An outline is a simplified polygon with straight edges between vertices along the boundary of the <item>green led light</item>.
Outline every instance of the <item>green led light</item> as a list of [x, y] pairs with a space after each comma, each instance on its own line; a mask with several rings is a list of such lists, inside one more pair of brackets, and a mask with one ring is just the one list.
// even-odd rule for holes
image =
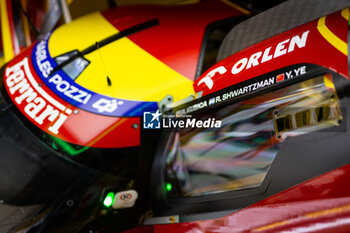
[[169, 193], [172, 189], [172, 187], [171, 183], [167, 183], [166, 188]]
[[104, 204], [105, 207], [110, 207], [113, 203], [114, 198], [114, 194], [113, 192], [109, 192], [104, 200], [103, 204]]
[[58, 149], [58, 148], [54, 142], [52, 142], [52, 148], [56, 150]]
[[60, 145], [60, 148], [67, 152], [70, 156], [74, 156], [78, 155], [82, 153], [88, 149], [90, 148], [88, 147], [82, 147], [82, 148], [78, 150], [76, 149], [68, 143], [58, 138], [51, 136], [52, 139], [55, 144], [56, 148], [53, 149], [56, 149], [58, 144], [59, 147]]

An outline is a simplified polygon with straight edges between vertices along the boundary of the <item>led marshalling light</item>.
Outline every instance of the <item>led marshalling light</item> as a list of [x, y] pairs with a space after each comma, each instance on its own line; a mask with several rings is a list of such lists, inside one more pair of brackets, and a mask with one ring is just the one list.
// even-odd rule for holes
[[113, 192], [109, 192], [105, 198], [103, 202], [104, 206], [108, 208], [113, 204], [115, 194]]
[[172, 190], [172, 186], [171, 183], [167, 183], [166, 186], [167, 191], [170, 192]]

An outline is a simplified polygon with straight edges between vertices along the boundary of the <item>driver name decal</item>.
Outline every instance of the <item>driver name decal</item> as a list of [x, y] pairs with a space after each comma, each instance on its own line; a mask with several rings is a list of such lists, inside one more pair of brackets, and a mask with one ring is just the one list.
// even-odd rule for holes
[[72, 85], [68, 82], [64, 80], [63, 79], [59, 74], [56, 74], [49, 78], [48, 82], [54, 84], [56, 90], [75, 101], [81, 103], [86, 104], [89, 100], [91, 98], [91, 94], [89, 94], [86, 92], [80, 89], [74, 85]]
[[247, 95], [252, 93], [256, 93], [267, 88], [276, 86], [282, 83], [288, 82], [294, 79], [300, 79], [309, 72], [314, 71], [318, 68], [310, 64], [298, 64], [286, 68], [280, 69], [246, 81], [239, 84], [234, 85], [226, 89], [216, 92], [216, 95], [212, 96], [209, 95], [202, 99], [195, 100], [192, 104], [185, 104], [179, 108], [175, 108], [175, 113], [177, 117], [184, 116], [191, 113], [195, 112], [204, 108], [211, 107], [218, 104], [233, 100], [237, 98], [243, 97]]

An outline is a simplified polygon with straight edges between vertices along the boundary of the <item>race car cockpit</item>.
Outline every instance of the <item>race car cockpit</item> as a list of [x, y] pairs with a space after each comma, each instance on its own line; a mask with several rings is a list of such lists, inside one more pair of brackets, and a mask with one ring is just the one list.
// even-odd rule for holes
[[[316, 2], [287, 1], [287, 2], [249, 19], [233, 28], [222, 44], [218, 56], [218, 62], [199, 77], [194, 84], [195, 94], [181, 101], [169, 105], [167, 110], [163, 112], [163, 131], [160, 144], [154, 160], [151, 186], [155, 217], [148, 222], [162, 224], [169, 223], [165, 216], [176, 216], [176, 220], [179, 224], [177, 230], [187, 226], [186, 222], [195, 222], [192, 227], [204, 231], [214, 226], [220, 231], [223, 222], [227, 223], [236, 216], [235, 212], [320, 175], [349, 163], [348, 152], [350, 148], [345, 138], [350, 136], [347, 128], [349, 124], [348, 113], [349, 84], [348, 39], [348, 2], [340, 1], [330, 3], [324, 2], [326, 7], [312, 10]], [[292, 7], [302, 14], [304, 18], [287, 17]], [[284, 22], [276, 21], [283, 16], [294, 20]], [[213, 219], [202, 223], [195, 221]]]

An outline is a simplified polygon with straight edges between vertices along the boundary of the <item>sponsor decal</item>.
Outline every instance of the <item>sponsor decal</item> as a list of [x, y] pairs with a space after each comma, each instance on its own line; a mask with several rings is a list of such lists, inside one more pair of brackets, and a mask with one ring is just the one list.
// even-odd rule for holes
[[32, 54], [32, 60], [34, 68], [41, 79], [51, 90], [61, 98], [72, 105], [86, 111], [109, 116], [142, 116], [142, 112], [141, 109], [146, 108], [153, 109], [157, 109], [157, 102], [131, 101], [132, 100], [119, 99], [99, 94], [85, 88], [76, 83], [63, 71], [59, 70], [53, 74], [51, 73], [57, 65], [54, 59], [49, 55], [48, 44], [50, 34], [47, 34], [42, 41], [39, 42], [34, 46]]
[[243, 71], [260, 65], [260, 64], [274, 60], [274, 59], [292, 52], [297, 48], [301, 49], [306, 46], [307, 38], [308, 38], [309, 30], [304, 32], [300, 35], [296, 35], [292, 37], [280, 42], [276, 45], [265, 48], [263, 51], [259, 51], [247, 57], [242, 58], [233, 64], [233, 66], [231, 67], [220, 66], [212, 70], [205, 76], [198, 81], [197, 86], [201, 85], [203, 82], [210, 91], [214, 87], [214, 82], [212, 78], [216, 75], [216, 76], [225, 74], [230, 71], [233, 76], [238, 74]]
[[121, 195], [120, 196], [120, 200], [130, 200], [132, 198], [132, 194], [130, 193], [125, 193]]
[[124, 191], [116, 193], [114, 199], [112, 206], [115, 209], [121, 209], [133, 207], [138, 197], [138, 193], [134, 190], [126, 190], [128, 191]]
[[[140, 129], [136, 126], [140, 124], [140, 117], [114, 117], [99, 115], [79, 109], [66, 102], [60, 98], [44, 84], [33, 68], [31, 58], [27, 55], [32, 53], [32, 49], [28, 49], [21, 54], [4, 67], [3, 76], [3, 83], [7, 93], [12, 102], [25, 118], [27, 118], [31, 123], [50, 135], [54, 136], [56, 145], [63, 148], [71, 153], [71, 157], [80, 154], [83, 150], [76, 150], [65, 143], [61, 143], [61, 140], [78, 145], [101, 148], [110, 148], [136, 146], [140, 145]], [[105, 101], [96, 102], [97, 111], [109, 111], [113, 104]], [[95, 123], [91, 124], [92, 120]]]
[[227, 69], [223, 66], [221, 66], [212, 70], [204, 77], [198, 82], [197, 86], [198, 86], [203, 83], [205, 83], [209, 89], [213, 89], [212, 88], [214, 84], [213, 80], [210, 78], [213, 78], [216, 73], [222, 74], [221, 75], [226, 73], [227, 71]]
[[41, 88], [41, 87], [34, 78], [29, 67], [28, 59], [26, 56], [23, 60], [12, 66], [8, 66], [5, 71], [5, 80], [4, 82], [8, 90], [8, 92], [11, 98], [27, 116], [41, 126], [47, 127], [47, 130], [54, 134], [58, 134], [60, 128], [67, 118], [73, 111], [69, 108], [68, 108], [56, 100]]

